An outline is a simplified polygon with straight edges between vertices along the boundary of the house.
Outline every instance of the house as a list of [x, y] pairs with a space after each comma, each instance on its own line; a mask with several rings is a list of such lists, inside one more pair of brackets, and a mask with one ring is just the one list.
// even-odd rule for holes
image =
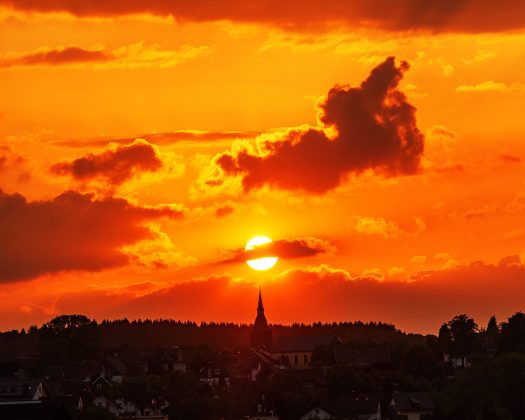
[[103, 394], [98, 394], [91, 402], [91, 404], [100, 407], [104, 408], [109, 411], [116, 416], [117, 416], [123, 411], [119, 403]]
[[127, 368], [123, 361], [116, 357], [112, 357], [104, 360], [103, 367], [102, 375], [107, 379], [113, 383], [120, 384], [127, 373]]
[[176, 346], [171, 348], [158, 349], [155, 354], [148, 358], [147, 363], [147, 374], [158, 374], [160, 375], [171, 374], [178, 372], [186, 372], [186, 363], [183, 362], [182, 351]]
[[27, 379], [5, 378], [0, 378], [0, 401], [11, 401], [34, 400], [38, 400], [49, 395], [49, 393], [43, 381], [38, 379]]
[[262, 394], [258, 397], [256, 406], [254, 411], [251, 415], [247, 416], [247, 420], [279, 420], [279, 417], [275, 413], [275, 407], [274, 403], [267, 398], [265, 394]]
[[334, 347], [334, 355], [335, 363], [341, 365], [346, 365], [358, 367], [383, 366], [390, 364], [390, 354], [388, 348], [383, 346], [370, 346], [366, 347]]
[[219, 384], [223, 384], [228, 389], [230, 385], [230, 375], [226, 371], [219, 363], [212, 361], [208, 361], [205, 365], [201, 367], [199, 374], [199, 379], [201, 383], [205, 383], [215, 389]]
[[425, 416], [432, 415], [435, 410], [435, 406], [429, 394], [425, 392], [403, 392], [395, 391], [392, 398], [391, 406], [396, 415], [405, 416], [410, 420], [420, 420]]
[[111, 382], [105, 377], [106, 376], [102, 374], [96, 378], [92, 381], [91, 386], [91, 387], [94, 392], [107, 391], [110, 387], [111, 389]]
[[381, 407], [379, 399], [375, 394], [364, 394], [352, 393], [337, 397], [325, 404], [313, 408], [301, 416], [299, 420], [320, 419], [363, 420], [381, 420]]
[[335, 415], [331, 413], [320, 407], [316, 406], [311, 409], [304, 414], [298, 419], [301, 420], [328, 420], [335, 419]]
[[230, 378], [238, 384], [243, 383], [255, 382], [263, 369], [269, 370], [268, 357], [262, 359], [257, 351], [249, 348], [242, 347], [232, 351], [223, 351], [220, 357], [223, 366], [230, 374]]
[[470, 363], [466, 357], [455, 357], [450, 355], [446, 353], [444, 353], [443, 358], [443, 362], [449, 364], [455, 369], [469, 367]]
[[310, 367], [312, 355], [315, 349], [321, 345], [327, 345], [335, 339], [337, 339], [334, 336], [326, 335], [320, 336], [280, 336], [276, 337], [272, 346], [270, 354], [273, 359], [281, 363], [294, 369], [305, 369]]

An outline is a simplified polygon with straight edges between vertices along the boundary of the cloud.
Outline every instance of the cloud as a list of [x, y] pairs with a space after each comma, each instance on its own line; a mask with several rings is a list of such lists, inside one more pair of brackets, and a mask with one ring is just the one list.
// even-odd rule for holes
[[311, 257], [324, 254], [334, 254], [337, 248], [330, 241], [313, 237], [304, 237], [306, 238], [287, 239], [274, 241], [270, 243], [258, 246], [255, 250], [247, 251], [242, 248], [226, 251], [227, 257], [222, 260], [221, 263], [229, 264], [243, 262], [247, 259], [252, 258], [257, 258], [272, 255], [276, 255], [282, 259], [293, 259]]
[[382, 236], [387, 239], [395, 239], [410, 236], [416, 236], [425, 231], [426, 227], [424, 220], [418, 217], [414, 217], [413, 222], [411, 226], [401, 226], [395, 221], [379, 217], [356, 217], [354, 228], [357, 233], [369, 235], [377, 235]]
[[427, 259], [426, 256], [422, 255], [416, 255], [411, 258], [410, 263], [415, 264], [423, 264], [425, 263]]
[[41, 65], [56, 66], [76, 63], [97, 62], [102, 62], [112, 60], [113, 56], [109, 53], [100, 49], [89, 50], [73, 46], [56, 49], [48, 49], [40, 50], [35, 52], [19, 54], [11, 58], [5, 58], [0, 60], [0, 68], [19, 66], [28, 66]]
[[79, 17], [99, 16], [104, 17], [134, 14], [147, 14], [159, 16], [172, 16], [176, 21], [185, 22], [231, 21], [242, 23], [255, 23], [271, 25], [295, 31], [316, 30], [331, 30], [342, 27], [350, 28], [369, 27], [392, 31], [463, 32], [493, 32], [524, 28], [524, 23], [522, 17], [525, 13], [525, 5], [519, 0], [503, 0], [496, 2], [489, 0], [472, 0], [454, 1], [432, 0], [401, 0], [393, 2], [388, 0], [377, 0], [373, 2], [362, 0], [330, 2], [315, 0], [305, 2], [297, 0], [269, 0], [254, 2], [245, 2], [234, 0], [206, 0], [195, 3], [189, 3], [183, 0], [140, 0], [124, 2], [83, 0], [73, 2], [66, 0], [0, 0], [0, 5], [26, 12], [66, 12]]
[[31, 178], [31, 174], [28, 161], [25, 157], [16, 151], [10, 146], [4, 143], [0, 143], [0, 183], [6, 185], [15, 182], [21, 182], [23, 183], [27, 181]]
[[245, 139], [254, 138], [261, 133], [257, 132], [247, 131], [246, 132], [238, 131], [212, 131], [190, 130], [182, 130], [173, 132], [153, 133], [141, 134], [135, 137], [119, 138], [106, 138], [96, 139], [74, 140], [65, 140], [52, 142], [55, 146], [78, 148], [103, 147], [110, 143], [127, 144], [138, 138], [146, 140], [150, 143], [155, 145], [166, 146], [185, 141], [194, 142], [210, 142], [239, 139]]
[[[218, 155], [214, 161], [226, 176], [240, 176], [245, 191], [268, 186], [291, 190], [301, 190], [317, 194], [321, 194], [337, 187], [351, 174], [357, 175], [369, 170], [387, 177], [414, 174], [420, 170], [420, 162], [424, 145], [424, 137], [416, 125], [415, 108], [407, 102], [406, 97], [397, 87], [409, 65], [405, 62], [395, 65], [394, 58], [390, 57], [373, 69], [369, 77], [358, 87], [334, 86], [320, 105], [320, 120], [325, 129], [305, 128], [290, 130], [280, 138], [272, 139], [260, 138], [258, 151], [243, 147]], [[209, 183], [220, 182], [216, 179], [209, 179]]]
[[233, 207], [229, 205], [225, 205], [225, 206], [218, 207], [215, 211], [215, 213], [216, 217], [221, 218], [225, 217], [231, 214], [235, 211], [234, 207]]
[[0, 143], [0, 171], [6, 170], [15, 167], [22, 165], [27, 161], [23, 156], [18, 153], [10, 146], [8, 144]]
[[79, 270], [96, 271], [128, 264], [131, 258], [121, 249], [145, 240], [153, 240], [158, 236], [146, 223], [161, 218], [181, 219], [184, 211], [174, 206], [165, 206], [151, 207], [133, 205], [124, 199], [110, 197], [98, 199], [91, 194], [83, 194], [73, 191], [66, 192], [50, 200], [28, 202], [21, 194], [8, 194], [0, 190], [0, 268], [0, 282], [14, 281], [34, 278], [43, 274], [67, 270]]
[[179, 64], [193, 59], [210, 51], [209, 47], [185, 45], [173, 50], [162, 49], [157, 44], [145, 45], [142, 41], [111, 50], [99, 47], [88, 49], [76, 46], [49, 48], [42, 48], [35, 51], [25, 52], [11, 52], [0, 57], [0, 68], [35, 66], [69, 66], [88, 65], [100, 68], [145, 68], [149, 67], [162, 68], [172, 67]]
[[456, 92], [503, 92], [509, 89], [509, 87], [507, 84], [500, 82], [496, 82], [492, 81], [488, 81], [474, 85], [461, 85], [456, 88]]
[[386, 238], [395, 238], [399, 236], [401, 231], [399, 227], [395, 222], [387, 220], [383, 218], [363, 217], [358, 217], [354, 226], [357, 233], [372, 235], [378, 235], [382, 236]]
[[84, 182], [92, 180], [102, 180], [113, 186], [119, 185], [144, 172], [157, 172], [167, 166], [173, 171], [177, 171], [177, 162], [168, 162], [169, 159], [164, 156], [157, 146], [152, 145], [143, 139], [138, 139], [127, 145], [110, 144], [103, 152], [96, 154], [89, 154], [70, 162], [63, 162], [54, 164], [51, 168], [51, 172], [57, 175], [70, 175], [74, 180]]
[[[262, 287], [267, 319], [271, 323], [352, 321], [356, 320], [389, 322], [406, 331], [436, 334], [441, 324], [459, 313], [467, 313], [483, 325], [493, 313], [501, 320], [522, 308], [525, 297], [525, 267], [517, 256], [508, 256], [495, 265], [476, 261], [469, 264], [419, 272], [402, 281], [393, 281], [375, 273], [353, 274], [343, 269], [338, 269], [324, 265], [288, 270], [265, 282]], [[81, 312], [100, 319], [112, 317], [163, 318], [244, 322], [253, 322], [257, 301], [257, 289], [254, 283], [226, 276], [214, 276], [180, 283], [138, 296], [135, 290], [95, 290], [64, 294], [56, 300], [54, 310], [60, 313]]]

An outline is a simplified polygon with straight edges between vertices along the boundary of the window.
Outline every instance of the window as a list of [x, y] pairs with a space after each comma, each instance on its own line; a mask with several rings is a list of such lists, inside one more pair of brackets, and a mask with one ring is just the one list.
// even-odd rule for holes
[[260, 413], [262, 412], [262, 406], [263, 405], [259, 404], [257, 406], [257, 412]]
[[304, 357], [304, 364], [307, 365], [308, 363], [308, 355], [305, 354]]
[[299, 361], [299, 358], [297, 354], [295, 355], [294, 356], [294, 364], [297, 365], [298, 365]]

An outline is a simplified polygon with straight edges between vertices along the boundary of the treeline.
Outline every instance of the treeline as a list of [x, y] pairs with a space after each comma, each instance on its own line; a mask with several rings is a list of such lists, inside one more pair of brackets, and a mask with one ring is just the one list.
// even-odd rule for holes
[[[122, 346], [128, 346], [136, 348], [147, 348], [168, 347], [178, 345], [198, 346], [204, 343], [212, 348], [217, 349], [249, 344], [250, 336], [250, 325], [244, 324], [217, 322], [208, 322], [180, 321], [169, 319], [146, 319], [130, 320], [125, 318], [113, 320], [104, 320], [99, 323], [90, 320], [90, 325], [97, 328], [100, 339], [100, 345], [102, 349], [112, 349]], [[289, 325], [275, 324], [271, 325], [274, 336], [295, 335], [331, 335], [339, 337], [344, 341], [350, 340], [355, 341], [387, 342], [394, 341], [406, 335], [390, 324], [378, 322], [372, 322], [366, 323], [358, 321], [352, 322], [314, 323], [310, 324], [296, 323]], [[41, 327], [32, 326], [27, 330], [16, 330], [0, 333], [0, 357], [22, 357], [37, 354], [38, 338], [50, 327], [48, 322]], [[61, 317], [81, 317], [81, 315], [66, 315], [55, 318], [62, 322]]]

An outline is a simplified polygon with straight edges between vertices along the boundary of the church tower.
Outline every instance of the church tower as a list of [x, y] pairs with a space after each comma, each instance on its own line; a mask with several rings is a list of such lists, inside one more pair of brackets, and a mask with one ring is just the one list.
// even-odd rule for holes
[[272, 338], [272, 334], [265, 317], [263, 304], [261, 290], [259, 290], [259, 297], [257, 311], [257, 315], [252, 329], [251, 336], [251, 343], [253, 347], [260, 348], [268, 350], [271, 348]]

